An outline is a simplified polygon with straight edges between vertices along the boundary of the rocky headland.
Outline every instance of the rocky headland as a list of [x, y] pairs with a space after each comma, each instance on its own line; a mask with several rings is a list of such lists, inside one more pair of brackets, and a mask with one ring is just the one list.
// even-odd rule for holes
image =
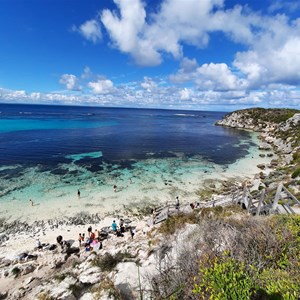
[[[17, 255], [0, 257], [1, 276], [0, 289], [0, 299], [37, 299], [41, 300], [62, 299], [74, 300], [107, 299], [222, 299], [219, 295], [235, 295], [237, 299], [299, 299], [300, 293], [299, 275], [300, 253], [300, 216], [252, 216], [238, 206], [202, 208], [197, 209], [181, 205], [177, 213], [161, 224], [152, 225], [152, 215], [142, 216], [113, 215], [104, 219], [96, 215], [79, 215], [67, 220], [56, 220], [37, 222], [31, 225], [24, 223], [7, 224], [3, 219], [0, 224], [0, 247], [8, 253], [14, 249], [7, 248], [7, 241], [14, 240], [16, 248], [21, 250]], [[226, 115], [217, 125], [249, 130], [259, 132], [261, 141], [260, 149], [264, 150], [270, 157], [274, 151], [277, 157], [267, 166], [261, 166], [261, 171], [249, 184], [254, 189], [265, 187], [269, 188], [282, 181], [300, 199], [300, 110], [262, 109], [258, 108], [237, 111]], [[91, 248], [80, 245], [77, 239], [78, 232], [85, 233], [88, 237], [90, 225], [94, 229], [99, 228], [101, 244]], [[126, 222], [124, 236], [118, 236], [111, 230], [111, 223], [114, 218], [118, 223], [121, 218]], [[32, 239], [27, 245], [22, 238], [24, 234]], [[229, 186], [225, 182], [222, 189], [213, 193], [221, 193]], [[38, 237], [41, 243], [39, 248], [32, 241]], [[60, 233], [63, 241], [56, 240]]]
[[[250, 130], [259, 133], [259, 137], [261, 141], [259, 149], [268, 151], [272, 149], [277, 155], [278, 159], [272, 160], [270, 166], [272, 171], [267, 177], [263, 172], [260, 174], [263, 183], [267, 186], [272, 183], [282, 181], [288, 185], [294, 186], [294, 192], [299, 196], [299, 183], [298, 179], [300, 171], [300, 111], [291, 109], [272, 109], [255, 108], [251, 109], [248, 109], [236, 111], [228, 114], [221, 120], [216, 123], [216, 125], [225, 126], [234, 128]], [[263, 170], [268, 166], [262, 165], [258, 166]]]

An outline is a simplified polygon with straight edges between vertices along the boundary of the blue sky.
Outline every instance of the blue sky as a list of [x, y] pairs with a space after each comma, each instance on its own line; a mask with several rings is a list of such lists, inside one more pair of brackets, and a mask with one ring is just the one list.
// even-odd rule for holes
[[159, 108], [212, 110], [232, 110], [249, 107], [287, 107], [300, 108], [300, 1], [257, 0], [249, 1], [239, 0], [52, 0], [0, 0], [0, 103], [27, 103]]

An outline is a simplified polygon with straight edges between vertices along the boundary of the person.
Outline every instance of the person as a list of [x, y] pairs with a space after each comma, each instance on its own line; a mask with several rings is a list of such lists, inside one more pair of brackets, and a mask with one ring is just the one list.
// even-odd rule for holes
[[36, 248], [38, 249], [42, 249], [42, 247], [41, 243], [39, 239], [36, 239]]
[[114, 219], [113, 222], [111, 226], [112, 226], [112, 230], [116, 233], [117, 229], [117, 225]]
[[78, 188], [77, 196], [78, 194], [78, 199], [80, 199], [80, 190]]
[[176, 205], [175, 206], [178, 211], [179, 209], [180, 203], [179, 202], [179, 198], [177, 195], [176, 200]]
[[119, 224], [120, 228], [120, 232], [123, 233], [125, 232], [124, 221], [123, 219], [120, 219], [120, 226]]
[[124, 237], [124, 234], [119, 230], [116, 231], [116, 236], [119, 237]]
[[81, 242], [83, 239], [82, 235], [81, 234], [80, 232], [79, 234], [78, 240], [79, 244], [79, 247], [81, 247]]
[[92, 231], [92, 226], [89, 226], [87, 232], [88, 230], [88, 235], [90, 239]]
[[194, 203], [190, 203], [190, 206], [193, 210], [195, 207]]
[[115, 185], [112, 187], [114, 188], [114, 192], [116, 192], [117, 186]]
[[31, 206], [33, 206], [33, 202], [31, 198], [29, 201], [31, 204]]
[[60, 234], [59, 237], [58, 235], [56, 239], [58, 244], [62, 247], [63, 247], [63, 238]]
[[132, 228], [131, 226], [130, 229], [130, 233], [132, 238], [132, 240], [135, 234], [133, 229]]
[[96, 233], [92, 232], [90, 234], [90, 239], [92, 242], [95, 238], [95, 234]]

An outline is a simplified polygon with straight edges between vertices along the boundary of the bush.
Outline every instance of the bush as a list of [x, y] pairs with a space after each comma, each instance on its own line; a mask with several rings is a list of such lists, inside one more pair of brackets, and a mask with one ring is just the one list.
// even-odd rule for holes
[[99, 258], [96, 258], [91, 262], [93, 266], [97, 266], [101, 268], [102, 272], [103, 271], [111, 272], [117, 265], [119, 263], [126, 260], [127, 259], [131, 259], [136, 258], [127, 252], [121, 253], [123, 252], [119, 252], [115, 255], [111, 255], [110, 253], [107, 253], [103, 256]]
[[300, 174], [300, 167], [298, 168], [292, 173], [291, 177], [293, 178], [297, 178]]
[[17, 267], [14, 267], [11, 271], [11, 272], [16, 278], [18, 276], [21, 270]]
[[113, 282], [109, 279], [104, 279], [103, 282], [102, 280], [98, 286], [93, 286], [91, 290], [92, 293], [96, 293], [98, 298], [100, 299], [101, 294], [104, 290], [105, 291], [108, 293], [108, 296], [114, 299], [122, 299], [121, 293], [120, 292], [116, 287]]
[[179, 229], [184, 227], [187, 223], [192, 224], [199, 223], [200, 217], [197, 211], [191, 213], [187, 214], [181, 214], [174, 216], [169, 217], [166, 221], [162, 223], [160, 227], [158, 228], [158, 232], [163, 234], [166, 235], [171, 235], [175, 233], [175, 231]]
[[50, 296], [45, 292], [43, 292], [37, 295], [37, 300], [56, 300], [51, 296]]
[[158, 255], [157, 269], [159, 273], [152, 281], [151, 296], [155, 299], [233, 299], [247, 299], [251, 300], [272, 299], [297, 300], [300, 293], [300, 234], [300, 216], [279, 215], [268, 217], [248, 217], [240, 215], [225, 218], [223, 213], [221, 217], [209, 218], [204, 218], [200, 224], [188, 236], [183, 248], [178, 248], [176, 254], [163, 243], [162, 255]]
[[261, 289], [265, 290], [268, 295], [278, 295], [279, 299], [293, 300], [297, 300], [300, 293], [300, 286], [298, 278], [292, 276], [288, 272], [278, 269], [267, 269], [262, 271], [257, 279], [259, 285]]
[[252, 279], [246, 271], [244, 264], [236, 261], [229, 257], [225, 257], [220, 259], [216, 257], [212, 260], [209, 258], [201, 260], [199, 273], [194, 287], [193, 292], [201, 297], [201, 299], [230, 300], [234, 299], [239, 300], [249, 300], [252, 293], [251, 290], [254, 284]]

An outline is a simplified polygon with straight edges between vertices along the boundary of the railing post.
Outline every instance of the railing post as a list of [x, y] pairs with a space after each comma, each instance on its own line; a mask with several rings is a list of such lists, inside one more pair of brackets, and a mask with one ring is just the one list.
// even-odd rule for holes
[[247, 188], [245, 184], [243, 191], [242, 202], [241, 204], [244, 204], [246, 209], [248, 209], [248, 205], [247, 192]]
[[265, 194], [265, 189], [263, 189], [261, 194], [260, 197], [259, 203], [257, 208], [256, 215], [259, 216], [260, 214], [261, 209]]
[[282, 190], [283, 186], [282, 182], [280, 182], [277, 188], [277, 189], [273, 203], [272, 208], [272, 212], [274, 213], [278, 205], [279, 197], [280, 199], [280, 194]]

